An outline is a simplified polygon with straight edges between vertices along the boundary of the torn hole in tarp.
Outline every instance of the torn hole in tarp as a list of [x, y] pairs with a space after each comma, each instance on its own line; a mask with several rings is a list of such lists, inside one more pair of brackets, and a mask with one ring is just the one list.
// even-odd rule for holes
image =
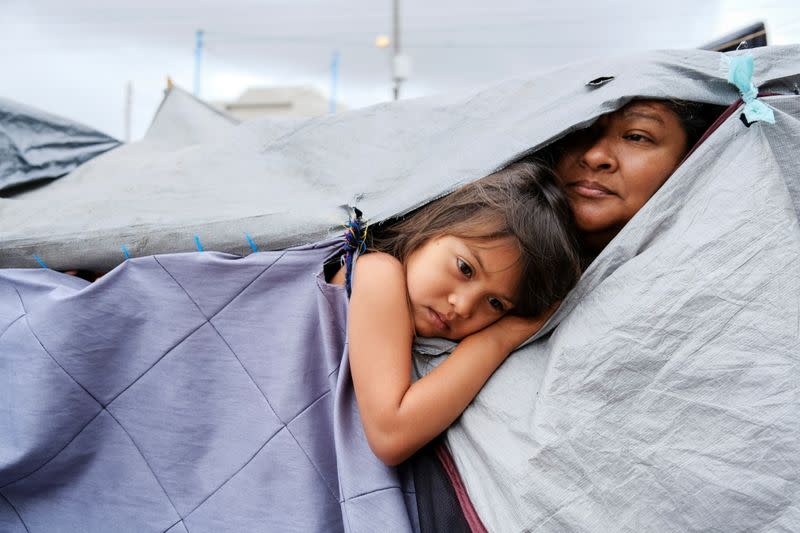
[[616, 78], [613, 76], [601, 76], [590, 81], [586, 83], [586, 86], [596, 88], [605, 85]]

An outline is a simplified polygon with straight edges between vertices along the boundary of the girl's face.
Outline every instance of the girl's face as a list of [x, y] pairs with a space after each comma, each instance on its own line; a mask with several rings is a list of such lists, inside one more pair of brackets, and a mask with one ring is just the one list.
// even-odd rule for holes
[[573, 133], [559, 143], [560, 151], [556, 172], [565, 191], [585, 243], [597, 250], [602, 249], [639, 210], [670, 176], [687, 151], [687, 136], [676, 113], [659, 101], [633, 101], [618, 111], [602, 116], [589, 128]]
[[520, 254], [515, 241], [511, 237], [488, 240], [475, 240], [446, 235], [431, 239], [410, 254], [405, 263], [409, 302], [416, 334], [420, 336], [445, 338], [453, 340], [459, 340], [493, 323], [513, 308], [518, 284], [521, 275]]

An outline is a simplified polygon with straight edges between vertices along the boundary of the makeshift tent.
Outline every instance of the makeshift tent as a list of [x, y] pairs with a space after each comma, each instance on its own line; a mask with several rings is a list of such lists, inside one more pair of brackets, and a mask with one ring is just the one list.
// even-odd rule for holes
[[[795, 161], [800, 139], [800, 46], [747, 50], [755, 59], [754, 83], [769, 96], [758, 99], [773, 109], [776, 123], [744, 123], [735, 112], [701, 145], [587, 270], [581, 281], [534, 341], [509, 359], [447, 435], [448, 446], [477, 516], [489, 530], [603, 531], [799, 529], [800, 387], [798, 368], [800, 308], [800, 176]], [[198, 247], [244, 254], [318, 240], [339, 232], [349, 206], [359, 207], [372, 222], [400, 214], [530, 153], [637, 97], [674, 98], [729, 105], [742, 95], [728, 80], [721, 53], [673, 50], [629, 59], [586, 62], [533, 78], [504, 82], [471, 94], [405, 101], [316, 119], [289, 122], [257, 121], [227, 128], [216, 139], [187, 147], [154, 138], [98, 157], [60, 181], [19, 198], [0, 202], [0, 260], [4, 266], [37, 266], [35, 255], [50, 267], [106, 269], [132, 256], [188, 250]], [[149, 326], [170, 327], [171, 319], [149, 319], [155, 311], [182, 298], [196, 299], [200, 322], [215, 325], [220, 303], [245, 292], [232, 264], [259, 264], [259, 255], [237, 261], [212, 254], [192, 254], [149, 275], [137, 275], [157, 258], [128, 263], [101, 282], [91, 285], [44, 270], [9, 271], [4, 277], [0, 355], [12, 353], [24, 342], [47, 371], [10, 372], [10, 357], [0, 358], [5, 389], [32, 394], [67, 375], [88, 393], [87, 380], [104, 391], [117, 377], [81, 358], [83, 346], [58, 335], [65, 305], [109, 296], [107, 312], [119, 306]], [[99, 422], [63, 434], [46, 420], [55, 413], [67, 420], [72, 410], [31, 407], [25, 411], [30, 431], [2, 444], [11, 456], [0, 462], [0, 517], [16, 527], [42, 517], [52, 520], [66, 511], [37, 484], [36, 473], [59, 468], [58, 487], [80, 482], [88, 472], [124, 484], [102, 455], [54, 445], [50, 441], [90, 442]], [[235, 484], [238, 471], [157, 461], [164, 454], [141, 445], [114, 465], [142, 458], [173, 504], [176, 528], [193, 520], [186, 501], [211, 502], [223, 479]], [[196, 379], [222, 396], [232, 384], [187, 363], [171, 370], [158, 363], [140, 376], [181, 385]], [[191, 418], [183, 446], [225, 456], [221, 441], [207, 436], [228, 427], [221, 417]], [[383, 517], [414, 530], [413, 506], [398, 503], [341, 526], [356, 531]], [[242, 323], [239, 335], [255, 334], [262, 325], [256, 319], [275, 305], [251, 296], [229, 324]], [[231, 516], [259, 517], [258, 496], [246, 490], [229, 499]], [[114, 431], [129, 431], [125, 420], [111, 421], [115, 406], [78, 393]], [[153, 298], [126, 298], [168, 274], [177, 297], [161, 291]], [[169, 338], [134, 332], [123, 341], [126, 346], [171, 346]], [[2, 428], [21, 426], [21, 410], [4, 400]], [[255, 414], [248, 434], [235, 432], [235, 442], [257, 441], [262, 429]], [[446, 353], [449, 343], [426, 342], [419, 352]], [[421, 373], [437, 362], [430, 355], [416, 358]], [[48, 332], [60, 351], [47, 354], [48, 343], [36, 340]], [[125, 436], [134, 443], [152, 438], [147, 429]], [[110, 289], [132, 272], [131, 291]], [[410, 488], [389, 482], [400, 499], [410, 498]], [[206, 524], [219, 525], [220, 507], [210, 508]], [[234, 355], [239, 338], [220, 333]], [[242, 469], [244, 487], [261, 487]], [[125, 507], [125, 498], [114, 500], [108, 493], [102, 501]], [[173, 474], [183, 467], [192, 475], [182, 479]], [[169, 401], [157, 407], [172, 418]], [[113, 335], [100, 342], [113, 347]]]
[[7, 195], [12, 190], [20, 190], [25, 187], [30, 187], [37, 183], [58, 178], [65, 175], [90, 159], [119, 145], [118, 141], [109, 136], [73, 121], [56, 116], [4, 98], [0, 98], [0, 194]]

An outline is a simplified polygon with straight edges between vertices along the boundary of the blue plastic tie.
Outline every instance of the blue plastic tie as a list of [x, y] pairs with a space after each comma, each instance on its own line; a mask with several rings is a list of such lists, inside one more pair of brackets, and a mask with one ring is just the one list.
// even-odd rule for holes
[[258, 251], [256, 245], [249, 234], [245, 233], [245, 236], [253, 252], [257, 252]]
[[129, 259], [130, 257], [130, 256], [129, 252], [124, 244], [122, 244], [121, 247], [121, 249], [126, 259]]
[[204, 250], [198, 235], [195, 235], [194, 238], [198, 251], [202, 252]]
[[48, 269], [47, 265], [36, 255], [34, 253], [33, 257], [38, 263], [42, 268]]
[[763, 121], [772, 124], [776, 123], [773, 110], [766, 104], [757, 98], [758, 94], [758, 89], [756, 88], [752, 79], [754, 68], [754, 61], [751, 55], [732, 56], [722, 55], [723, 68], [727, 70], [728, 74], [727, 81], [736, 86], [739, 91], [744, 102], [744, 115], [748, 122]]

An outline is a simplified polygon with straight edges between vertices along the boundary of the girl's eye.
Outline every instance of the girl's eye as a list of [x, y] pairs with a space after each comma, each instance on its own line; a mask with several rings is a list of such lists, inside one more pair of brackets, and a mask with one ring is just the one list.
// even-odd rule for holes
[[471, 278], [473, 274], [473, 270], [471, 266], [467, 262], [460, 258], [457, 258], [457, 265], [460, 272], [467, 278]]
[[488, 300], [490, 304], [496, 311], [502, 312], [506, 309], [505, 308], [502, 302], [498, 299], [494, 297], [489, 297]]

